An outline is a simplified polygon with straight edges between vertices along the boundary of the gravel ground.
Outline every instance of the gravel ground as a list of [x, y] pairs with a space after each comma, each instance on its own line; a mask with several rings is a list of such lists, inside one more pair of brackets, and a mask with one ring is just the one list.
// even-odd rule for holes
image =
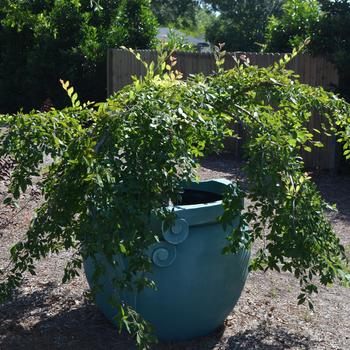
[[[242, 349], [339, 349], [346, 350], [350, 349], [350, 289], [337, 285], [327, 289], [322, 287], [315, 301], [315, 313], [311, 313], [306, 307], [296, 305], [298, 290], [297, 281], [287, 274], [267, 273], [250, 273], [241, 298], [222, 328], [209, 336], [188, 342], [159, 344], [154, 348], [161, 350], [180, 349], [216, 350], [223, 349], [237, 350]], [[0, 307], [0, 350], [84, 349], [110, 349], [127, 350], [135, 348], [130, 338], [125, 335], [118, 335], [115, 329], [108, 323], [97, 309], [84, 295], [88, 289], [86, 280], [83, 274], [68, 284], [61, 284], [63, 266], [72, 254], [68, 252], [57, 256], [51, 256], [38, 264], [38, 276], [28, 276], [23, 285], [17, 292], [13, 300]], [[331, 202], [337, 204], [339, 211], [330, 217], [332, 223], [346, 247], [350, 249], [350, 177], [323, 174], [315, 176], [315, 180], [324, 196]], [[14, 211], [0, 207], [0, 269], [6, 265], [9, 247], [23, 236], [32, 214], [39, 201], [38, 194], [34, 188], [23, 200], [27, 207], [12, 218]], [[227, 157], [206, 159], [202, 164], [200, 172], [202, 179], [224, 177], [232, 179], [241, 178], [240, 164]], [[3, 183], [0, 182], [0, 199], [4, 193]], [[4, 228], [9, 220], [11, 224]]]

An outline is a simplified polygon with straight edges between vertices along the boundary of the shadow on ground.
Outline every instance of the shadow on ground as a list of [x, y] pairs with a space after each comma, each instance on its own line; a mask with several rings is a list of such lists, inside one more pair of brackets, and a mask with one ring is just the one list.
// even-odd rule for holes
[[293, 333], [281, 328], [272, 327], [262, 323], [256, 327], [240, 332], [226, 339], [220, 339], [222, 335], [222, 330], [215, 333], [210, 336], [187, 342], [162, 344], [156, 349], [166, 350], [173, 350], [177, 349], [188, 350], [208, 350], [215, 349], [238, 350], [274, 350], [289, 349], [308, 350], [312, 345], [310, 339], [300, 334]]
[[[54, 314], [55, 304], [60, 302], [53, 293], [58, 288], [54, 283], [46, 284], [42, 290], [15, 296], [14, 300], [0, 307], [0, 349], [9, 350], [18, 350], [22, 349], [31, 350], [57, 349], [74, 350], [82, 349], [87, 350], [113, 349], [124, 350], [135, 349], [133, 341], [127, 336], [118, 334], [115, 328], [108, 322], [104, 318], [94, 305], [85, 302], [78, 306], [73, 306], [68, 302], [66, 306], [57, 308], [60, 312]], [[268, 350], [287, 349], [310, 349], [310, 340], [299, 334], [291, 333], [281, 328], [270, 327], [265, 324], [261, 324], [256, 327], [236, 334], [230, 338], [222, 340], [223, 327], [209, 336], [195, 340], [177, 343], [167, 343], [163, 342], [154, 347], [154, 349], [165, 350], [198, 350], [208, 350], [216, 348], [234, 350], [253, 349], [264, 349]], [[34, 319], [31, 326], [26, 328], [21, 325], [23, 320], [30, 317]]]
[[310, 349], [312, 343], [309, 338], [296, 333], [288, 332], [288, 330], [282, 328], [270, 327], [265, 324], [261, 324], [256, 328], [247, 330], [247, 331], [239, 333], [229, 339], [229, 344], [228, 349], [233, 350], [251, 350], [255, 349], [264, 350], [299, 349], [302, 350]]
[[[121, 350], [128, 349], [134, 349], [133, 343], [130, 338], [123, 336], [119, 336], [114, 327], [104, 319], [103, 315], [99, 312], [95, 306], [86, 301], [76, 306], [72, 299], [59, 300], [60, 296], [53, 293], [57, 290], [57, 285], [50, 283], [45, 286], [42, 290], [22, 295], [15, 296], [14, 300], [0, 307], [0, 350], [11, 350], [24, 349], [28, 350], [59, 349], [72, 349], [76, 350], [85, 349], [117, 349]], [[30, 327], [22, 327], [22, 321], [26, 319], [28, 324], [28, 317], [32, 317], [33, 321]], [[56, 308], [58, 312], [55, 314]]]

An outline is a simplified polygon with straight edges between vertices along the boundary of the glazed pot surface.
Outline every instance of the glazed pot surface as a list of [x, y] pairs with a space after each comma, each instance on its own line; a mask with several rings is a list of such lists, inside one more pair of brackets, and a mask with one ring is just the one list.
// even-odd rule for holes
[[[189, 204], [174, 206], [177, 218], [172, 228], [163, 228], [165, 240], [150, 247], [149, 253], [154, 265], [152, 274], [148, 276], [156, 283], [157, 290], [146, 288], [141, 293], [123, 292], [118, 295], [135, 309], [148, 321], [155, 327], [155, 332], [158, 338], [165, 340], [180, 340], [189, 339], [209, 334], [222, 324], [233, 308], [239, 298], [244, 286], [247, 275], [250, 255], [248, 251], [241, 251], [237, 254], [223, 255], [222, 250], [227, 244], [226, 236], [231, 232], [232, 226], [225, 231], [217, 219], [223, 212], [220, 196], [230, 182], [220, 179], [193, 184], [187, 194], [187, 199], [183, 199], [186, 204], [197, 200], [197, 204]], [[116, 313], [109, 301], [112, 295], [119, 293], [112, 286], [113, 275], [119, 272], [108, 267], [107, 272], [100, 282], [103, 287], [102, 291], [96, 295], [96, 303], [108, 319], [112, 321]], [[94, 267], [89, 259], [85, 264], [85, 269], [88, 280], [91, 286]], [[207, 203], [198, 204], [205, 197], [207, 192], [211, 195]]]

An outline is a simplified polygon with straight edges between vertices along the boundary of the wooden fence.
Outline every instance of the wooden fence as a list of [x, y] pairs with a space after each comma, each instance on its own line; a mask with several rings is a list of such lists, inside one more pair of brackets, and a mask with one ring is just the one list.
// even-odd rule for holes
[[[338, 84], [338, 76], [336, 68], [323, 57], [313, 57], [302, 53], [292, 60], [287, 67], [297, 73], [300, 77], [301, 82], [314, 86], [321, 86], [328, 90], [333, 90]], [[132, 81], [131, 76], [143, 76], [145, 73], [145, 68], [133, 55], [126, 51], [118, 49], [111, 49], [108, 51], [107, 68], [107, 90], [109, 95], [125, 86]], [[336, 142], [335, 137], [315, 134], [315, 139], [320, 141], [324, 144], [325, 148], [316, 148], [310, 153], [304, 152], [303, 157], [307, 168], [313, 168], [335, 170], [338, 162], [337, 152], [338, 148]], [[177, 59], [177, 69], [182, 72], [185, 78], [190, 74], [198, 73], [211, 74], [215, 69], [215, 61], [212, 54], [177, 52], [175, 55]], [[227, 69], [233, 68], [236, 64], [233, 56], [239, 57], [243, 55], [250, 60], [250, 64], [262, 67], [267, 67], [283, 57], [285, 54], [268, 54], [235, 52], [227, 55], [224, 68]], [[230, 141], [227, 147], [238, 159], [242, 154], [242, 150], [241, 146], [244, 141], [244, 134], [241, 140]], [[156, 61], [157, 55], [156, 51], [146, 50], [140, 50], [139, 52], [143, 60], [147, 62]], [[308, 126], [312, 133], [314, 128], [319, 129], [324, 118], [314, 114]]]

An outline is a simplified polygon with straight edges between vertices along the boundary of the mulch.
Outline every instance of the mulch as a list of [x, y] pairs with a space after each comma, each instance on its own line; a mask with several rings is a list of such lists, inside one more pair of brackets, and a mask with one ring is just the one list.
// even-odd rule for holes
[[[182, 349], [214, 350], [263, 349], [273, 350], [284, 349], [350, 349], [350, 289], [340, 285], [335, 285], [329, 288], [321, 287], [318, 295], [315, 299], [315, 312], [310, 312], [306, 306], [297, 306], [298, 282], [289, 274], [270, 272], [254, 272], [250, 273], [242, 296], [223, 326], [211, 335], [195, 340], [178, 343], [161, 343], [154, 348], [159, 350]], [[0, 306], [0, 350], [85, 349], [115, 349], [122, 350], [135, 349], [133, 341], [126, 335], [119, 335], [87, 297], [88, 286], [83, 273], [68, 284], [62, 284], [63, 267], [73, 252], [67, 252], [57, 255], [53, 255], [37, 264], [37, 276], [27, 276], [23, 284], [15, 294], [13, 299]], [[338, 204], [338, 213], [334, 213], [329, 217], [343, 244], [350, 250], [350, 176], [333, 176], [326, 174], [315, 174], [314, 178], [321, 192], [329, 202]], [[35, 186], [22, 200], [25, 208], [18, 213], [15, 208], [0, 207], [0, 269], [6, 267], [9, 247], [24, 236], [34, 210], [41, 201]], [[203, 179], [224, 177], [231, 179], [243, 178], [239, 163], [226, 156], [208, 158], [203, 162], [199, 173]], [[4, 196], [4, 184], [7, 180], [5, 168], [0, 167], [0, 199]]]

